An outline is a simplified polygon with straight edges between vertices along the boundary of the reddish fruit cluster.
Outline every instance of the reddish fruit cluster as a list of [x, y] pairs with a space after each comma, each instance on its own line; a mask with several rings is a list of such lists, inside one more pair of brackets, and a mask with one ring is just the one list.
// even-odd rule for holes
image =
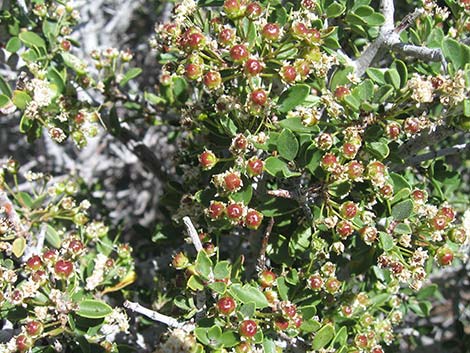
[[239, 327], [239, 329], [240, 335], [248, 338], [252, 338], [257, 333], [258, 329], [258, 327], [255, 321], [251, 320], [246, 320], [242, 321]]
[[216, 305], [217, 305], [217, 309], [221, 314], [225, 315], [229, 315], [234, 312], [236, 307], [236, 303], [233, 298], [229, 297], [224, 297], [220, 299], [219, 299]]

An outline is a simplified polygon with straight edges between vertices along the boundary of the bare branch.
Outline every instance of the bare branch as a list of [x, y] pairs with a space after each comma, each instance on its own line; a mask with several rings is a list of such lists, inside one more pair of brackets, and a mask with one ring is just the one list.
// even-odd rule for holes
[[402, 164], [390, 167], [395, 171], [401, 171], [405, 169], [409, 166], [414, 166], [426, 161], [437, 158], [456, 154], [461, 153], [465, 151], [470, 151], [470, 142], [465, 144], [461, 144], [455, 145], [451, 147], [440, 149], [442, 150], [433, 151], [426, 153], [414, 156], [405, 160], [406, 161]]
[[440, 125], [440, 126], [428, 128], [422, 132], [413, 139], [409, 140], [400, 147], [398, 151], [398, 156], [414, 156], [418, 152], [428, 146], [437, 144], [440, 141], [458, 132], [458, 130], [456, 127], [452, 127], [445, 125]]
[[424, 10], [422, 9], [417, 8], [413, 13], [409, 14], [403, 18], [400, 24], [395, 27], [394, 32], [398, 34], [399, 34], [404, 30], [411, 26], [416, 20], [419, 17], [423, 14], [424, 14]]
[[394, 26], [394, 0], [381, 0], [380, 9], [385, 18], [385, 21], [383, 27], [382, 25], [382, 29], [389, 30], [393, 28]]
[[44, 246], [45, 238], [47, 230], [47, 224], [43, 223], [40, 228], [36, 241], [36, 245], [32, 245], [34, 240], [32, 237], [29, 241], [30, 242], [27, 247], [24, 254], [23, 253], [22, 259], [23, 261], [27, 261], [32, 255], [36, 255], [41, 254]]
[[262, 241], [260, 252], [258, 257], [257, 266], [258, 271], [262, 271], [266, 269], [266, 250], [269, 242], [269, 238], [273, 228], [274, 224], [274, 218], [271, 218], [267, 227], [263, 238]]
[[188, 233], [197, 252], [198, 252], [204, 249], [203, 248], [201, 241], [197, 232], [190, 218], [186, 216], [186, 217], [183, 218], [183, 221], [187, 229]]
[[132, 311], [143, 315], [153, 320], [164, 324], [170, 327], [175, 328], [179, 328], [183, 329], [188, 332], [192, 331], [194, 328], [194, 324], [184, 323], [180, 323], [176, 319], [159, 313], [150, 309], [144, 307], [138, 303], [127, 301], [126, 300], [123, 304], [124, 307]]
[[401, 55], [406, 55], [422, 60], [437, 62], [441, 62], [446, 71], [446, 62], [441, 50], [442, 49], [436, 48], [430, 48], [422, 46], [419, 46], [401, 43], [396, 43], [391, 46], [391, 49]]

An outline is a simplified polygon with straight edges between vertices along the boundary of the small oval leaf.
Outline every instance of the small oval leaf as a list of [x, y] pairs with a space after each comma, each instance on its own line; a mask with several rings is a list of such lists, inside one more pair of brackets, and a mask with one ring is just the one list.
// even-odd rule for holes
[[107, 304], [101, 301], [88, 299], [80, 302], [79, 305], [79, 310], [75, 312], [78, 315], [85, 318], [96, 319], [104, 318], [111, 313], [113, 309]]

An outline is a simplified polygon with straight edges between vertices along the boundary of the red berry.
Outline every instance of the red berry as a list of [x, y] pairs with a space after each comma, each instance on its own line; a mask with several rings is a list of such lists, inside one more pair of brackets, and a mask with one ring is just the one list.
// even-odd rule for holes
[[353, 230], [353, 226], [350, 221], [345, 220], [341, 220], [336, 226], [336, 230], [340, 236], [340, 237], [345, 238], [346, 238], [353, 233], [354, 229]]
[[399, 136], [401, 131], [400, 126], [399, 124], [393, 122], [389, 124], [388, 124], [386, 128], [386, 131], [389, 138], [393, 139], [397, 139]]
[[296, 328], [300, 328], [301, 324], [302, 326], [303, 321], [302, 317], [298, 316], [297, 316], [292, 320], [294, 320], [294, 324]]
[[275, 273], [269, 270], [264, 270], [259, 276], [259, 282], [261, 286], [265, 288], [268, 287], [272, 287], [276, 281], [276, 277], [277, 277]]
[[235, 352], [238, 353], [251, 353], [252, 351], [252, 347], [250, 343], [246, 342], [242, 342], [235, 347]]
[[250, 176], [256, 176], [260, 175], [263, 171], [264, 166], [264, 162], [263, 161], [256, 157], [252, 157], [247, 163], [247, 171]]
[[251, 20], [253, 20], [259, 18], [262, 12], [262, 8], [258, 2], [252, 2], [246, 6], [246, 16]]
[[323, 279], [318, 275], [312, 275], [309, 279], [308, 281], [311, 289], [315, 290], [319, 290], [322, 288], [323, 284]]
[[378, 346], [376, 347], [374, 347], [371, 352], [372, 353], [384, 353], [383, 349], [381, 348], [383, 347]]
[[335, 91], [335, 94], [334, 94], [336, 98], [341, 99], [345, 96], [350, 94], [350, 89], [344, 86], [338, 86]]
[[239, 44], [232, 47], [230, 51], [230, 55], [233, 61], [239, 63], [247, 60], [249, 56], [249, 53], [247, 49], [244, 45]]
[[31, 321], [26, 324], [26, 332], [31, 336], [37, 336], [41, 334], [43, 330], [43, 324], [37, 321]]
[[453, 260], [454, 256], [453, 251], [450, 249], [446, 247], [442, 247], [437, 250], [436, 255], [438, 262], [441, 266], [447, 266], [451, 264]]
[[265, 105], [265, 104], [267, 100], [267, 96], [266, 92], [262, 89], [257, 89], [252, 92], [250, 97], [252, 102], [257, 105], [261, 105], [259, 106]]
[[385, 168], [384, 164], [378, 161], [376, 161], [369, 163], [369, 165], [367, 167], [367, 174], [370, 178], [374, 179], [375, 178], [380, 178], [384, 176], [385, 172]]
[[274, 304], [277, 300], [278, 299], [277, 292], [272, 290], [266, 290], [265, 289], [264, 294], [267, 300], [270, 304]]
[[228, 205], [226, 210], [228, 219], [237, 220], [241, 218], [243, 214], [243, 208], [240, 204], [236, 203], [235, 203]]
[[446, 216], [445, 215], [441, 215], [437, 214], [432, 220], [431, 224], [434, 230], [441, 230], [445, 229], [448, 223], [448, 220]]
[[309, 37], [312, 42], [316, 42], [317, 43], [321, 40], [321, 36], [320, 31], [314, 28], [312, 29], [310, 29], [308, 33], [309, 33]]
[[231, 172], [233, 173], [228, 173], [224, 178], [224, 189], [228, 191], [232, 192], [236, 191], [241, 188], [242, 184], [242, 180], [241, 180], [240, 176], [235, 173]]
[[333, 167], [336, 163], [337, 165], [337, 158], [334, 154], [330, 153], [327, 153], [322, 157], [321, 162], [322, 166], [327, 169], [330, 167]]
[[46, 280], [46, 276], [45, 271], [40, 270], [32, 273], [31, 277], [34, 282], [40, 283], [44, 283]]
[[190, 80], [196, 80], [202, 76], [202, 67], [199, 65], [197, 64], [191, 63], [185, 66], [185, 76]]
[[57, 257], [57, 251], [54, 249], [50, 249], [43, 253], [43, 257], [46, 262], [49, 261], [54, 261]]
[[292, 29], [291, 27], [292, 34], [296, 37], [300, 39], [303, 39], [307, 37], [309, 33], [309, 29], [308, 28], [304, 23], [300, 22], [296, 22], [292, 24]]
[[245, 320], [240, 324], [240, 328], [239, 329], [242, 336], [251, 338], [252, 337], [257, 333], [257, 325], [255, 321], [251, 320]]
[[41, 259], [38, 255], [34, 255], [27, 260], [27, 267], [31, 270], [37, 270], [41, 268], [43, 264], [42, 263]]
[[404, 121], [404, 128], [403, 126], [404, 131], [410, 134], [414, 134], [418, 133], [421, 129], [420, 121], [416, 118], [409, 118]]
[[208, 214], [211, 219], [215, 219], [220, 218], [223, 214], [225, 210], [225, 206], [222, 202], [216, 201], [211, 201], [211, 203], [208, 209]]
[[341, 282], [338, 279], [334, 278], [329, 278], [326, 282], [325, 284], [325, 288], [328, 292], [332, 294], [336, 293], [340, 290], [341, 286]]
[[65, 51], [69, 51], [71, 47], [71, 42], [67, 40], [63, 40], [60, 44], [61, 48]]
[[32, 346], [32, 340], [28, 337], [25, 335], [18, 335], [16, 339], [16, 346], [18, 350], [18, 351], [23, 352], [31, 348]]
[[276, 41], [279, 39], [281, 31], [279, 25], [275, 23], [267, 23], [263, 28], [261, 32], [261, 34], [266, 40], [271, 41]]
[[234, 42], [235, 38], [235, 32], [233, 29], [229, 28], [224, 28], [219, 34], [218, 38], [221, 45], [225, 47], [230, 45]]
[[188, 266], [189, 262], [189, 260], [186, 255], [182, 252], [179, 252], [173, 257], [172, 262], [173, 267], [177, 269], [182, 269]]
[[357, 213], [358, 209], [357, 205], [354, 202], [348, 201], [341, 205], [340, 212], [343, 218], [351, 219], [355, 217]]
[[350, 159], [354, 158], [357, 153], [358, 149], [359, 148], [355, 145], [347, 142], [347, 143], [344, 144], [342, 148], [344, 156], [349, 159]]
[[359, 334], [355, 336], [354, 341], [357, 347], [362, 348], [366, 348], [368, 345], [368, 339], [366, 335], [362, 334]]
[[199, 159], [200, 164], [203, 170], [209, 170], [213, 168], [217, 163], [217, 158], [213, 152], [208, 150], [206, 150], [200, 154]]
[[465, 230], [462, 228], [453, 228], [455, 229], [451, 229], [451, 230], [448, 234], [449, 239], [453, 242], [459, 244], [463, 244], [467, 238]]
[[223, 9], [228, 18], [233, 19], [239, 18], [240, 17], [244, 15], [246, 7], [245, 4], [246, 2], [243, 0], [225, 0], [223, 7]]
[[386, 199], [388, 199], [392, 197], [393, 195], [393, 187], [391, 184], [387, 184], [383, 186], [382, 186], [379, 191], [380, 195]]
[[72, 252], [72, 253], [76, 254], [83, 250], [84, 246], [82, 242], [80, 240], [74, 239], [72, 240], [71, 240], [68, 247]]
[[455, 216], [455, 212], [451, 207], [446, 206], [442, 207], [438, 214], [441, 214], [445, 216], [448, 222], [452, 222], [454, 220]]
[[222, 79], [220, 73], [215, 71], [211, 71], [207, 73], [206, 73], [203, 79], [205, 86], [210, 90], [218, 88], [222, 83]]
[[262, 72], [263, 68], [263, 66], [261, 62], [255, 59], [248, 59], [245, 64], [244, 69], [245, 69], [245, 73], [250, 76], [255, 76]]
[[63, 260], [58, 260], [54, 266], [54, 270], [57, 276], [61, 277], [62, 278], [68, 278], [72, 273], [74, 269], [73, 263], [69, 261]]
[[287, 304], [282, 306], [282, 310], [284, 313], [286, 315], [291, 318], [292, 318], [297, 314], [297, 310], [295, 305], [293, 304]]
[[217, 303], [217, 308], [220, 313], [224, 315], [229, 315], [235, 310], [236, 306], [235, 300], [230, 297], [224, 297], [220, 299], [219, 299]]
[[427, 194], [425, 191], [419, 190], [414, 190], [411, 194], [412, 197], [415, 202], [419, 202], [422, 203], [426, 202], [427, 198]]
[[286, 330], [289, 326], [289, 321], [285, 318], [281, 316], [275, 319], [274, 323], [277, 329], [281, 330], [282, 331]]
[[348, 305], [343, 305], [345, 306], [342, 306], [341, 310], [344, 316], [348, 317], [351, 316], [352, 312], [353, 312], [352, 307]]
[[303, 78], [307, 77], [309, 75], [310, 71], [310, 63], [306, 60], [297, 60], [294, 64], [295, 69], [298, 74]]
[[351, 161], [348, 165], [348, 173], [349, 177], [353, 180], [355, 180], [359, 178], [363, 175], [364, 169], [363, 164], [357, 161]]
[[255, 210], [249, 210], [246, 215], [245, 218], [245, 222], [246, 226], [250, 229], [256, 230], [261, 224], [263, 219], [263, 215], [259, 212]]
[[188, 35], [186, 42], [187, 46], [192, 50], [198, 50], [202, 49], [205, 45], [206, 41], [205, 37], [202, 33], [196, 32]]
[[290, 65], [285, 65], [281, 70], [281, 75], [282, 79], [288, 83], [296, 82], [295, 81], [297, 76], [297, 73], [295, 67]]
[[248, 141], [246, 137], [242, 134], [238, 134], [232, 141], [232, 149], [238, 152], [242, 152], [246, 150], [248, 147]]

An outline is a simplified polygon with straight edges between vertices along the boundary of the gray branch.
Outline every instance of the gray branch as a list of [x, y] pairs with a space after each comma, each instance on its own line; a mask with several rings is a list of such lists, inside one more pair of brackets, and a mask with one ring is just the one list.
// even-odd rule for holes
[[201, 241], [197, 232], [190, 218], [186, 216], [186, 217], [183, 218], [183, 221], [187, 229], [188, 235], [189, 235], [194, 246], [197, 252], [202, 251], [203, 247]]
[[10, 200], [7, 194], [4, 190], [0, 189], [0, 208], [4, 208], [6, 214], [8, 218], [12, 224], [15, 228], [15, 231], [20, 235], [24, 235], [27, 233], [27, 229], [23, 225], [19, 216], [15, 209], [13, 204]]
[[162, 314], [152, 310], [144, 307], [138, 303], [127, 301], [126, 300], [123, 304], [124, 307], [132, 311], [143, 315], [153, 320], [164, 324], [170, 327], [183, 329], [189, 332], [194, 329], [194, 325], [186, 323], [179, 323], [177, 319]]
[[404, 163], [399, 165], [394, 166], [393, 165], [391, 169], [398, 172], [403, 171], [406, 167], [410, 166], [414, 166], [418, 165], [423, 162], [437, 158], [446, 156], [453, 155], [466, 151], [470, 151], [470, 142], [465, 144], [461, 144], [455, 145], [451, 147], [440, 149], [442, 150], [433, 151], [426, 153], [414, 156], [410, 158], [406, 159]]
[[382, 49], [388, 49], [400, 55], [408, 56], [426, 61], [441, 62], [445, 72], [448, 66], [440, 48], [430, 48], [423, 46], [419, 46], [402, 43], [399, 36], [400, 33], [411, 25], [419, 17], [425, 12], [421, 9], [417, 9], [412, 13], [404, 17], [398, 26], [394, 27], [394, 7], [393, 0], [382, 0], [380, 8], [385, 18], [384, 25], [380, 28], [379, 35], [376, 40], [367, 47], [358, 59], [354, 61], [355, 72], [358, 77], [362, 76], [373, 61], [384, 54]]
[[399, 148], [398, 153], [399, 156], [414, 156], [418, 152], [423, 149], [429, 146], [434, 145], [446, 138], [458, 132], [458, 130], [456, 127], [452, 127], [445, 125], [440, 125], [440, 126], [429, 128], [425, 130], [420, 134], [414, 138], [405, 143]]

